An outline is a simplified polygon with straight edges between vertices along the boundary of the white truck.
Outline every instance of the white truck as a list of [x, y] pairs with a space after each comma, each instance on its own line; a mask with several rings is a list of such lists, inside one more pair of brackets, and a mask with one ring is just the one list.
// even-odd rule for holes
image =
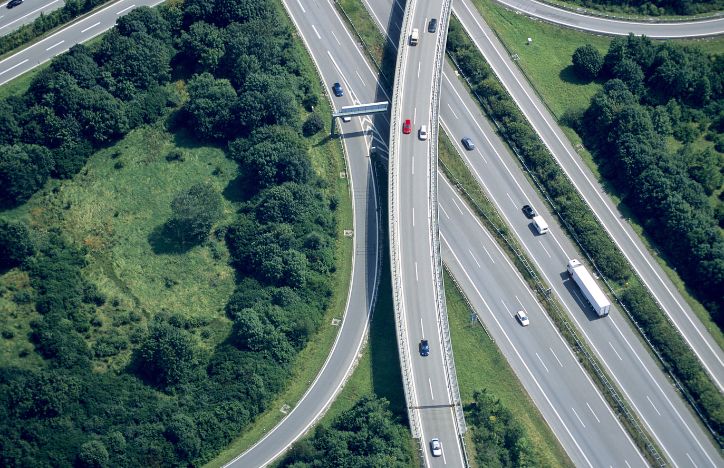
[[593, 278], [583, 265], [576, 259], [570, 259], [567, 266], [567, 270], [570, 276], [575, 282], [583, 293], [588, 301], [599, 317], [603, 317], [609, 314], [611, 303], [607, 298]]

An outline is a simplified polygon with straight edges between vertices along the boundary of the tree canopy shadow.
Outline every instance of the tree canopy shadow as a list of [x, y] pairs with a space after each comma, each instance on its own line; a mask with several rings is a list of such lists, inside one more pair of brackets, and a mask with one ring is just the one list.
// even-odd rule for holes
[[589, 80], [583, 79], [577, 75], [574, 69], [573, 65], [569, 65], [563, 69], [559, 73], [559, 78], [565, 82], [578, 85], [583, 85], [591, 83], [594, 80]]
[[176, 231], [172, 226], [170, 222], [166, 222], [154, 228], [148, 236], [148, 241], [154, 253], [158, 255], [171, 254], [182, 254], [187, 252], [201, 242], [191, 242], [182, 240]]

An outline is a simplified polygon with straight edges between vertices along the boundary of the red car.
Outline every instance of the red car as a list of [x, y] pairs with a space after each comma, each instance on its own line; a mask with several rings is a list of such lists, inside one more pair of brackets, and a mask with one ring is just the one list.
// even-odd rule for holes
[[410, 119], [406, 119], [403, 125], [403, 126], [402, 130], [403, 134], [410, 134], [411, 132], [411, 123]]

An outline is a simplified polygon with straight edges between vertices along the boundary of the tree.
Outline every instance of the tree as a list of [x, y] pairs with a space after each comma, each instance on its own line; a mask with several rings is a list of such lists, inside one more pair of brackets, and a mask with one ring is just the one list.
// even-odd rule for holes
[[187, 127], [199, 137], [208, 140], [222, 139], [233, 134], [235, 130], [232, 126], [232, 109], [237, 99], [236, 92], [228, 80], [214, 78], [210, 73], [203, 73], [192, 77], [188, 84], [189, 99], [183, 108], [189, 116]]
[[189, 28], [188, 32], [183, 32], [180, 39], [181, 45], [181, 52], [192, 70], [199, 72], [207, 71], [214, 72], [217, 68], [225, 52], [225, 40], [223, 30], [215, 26], [202, 21], [199, 21], [192, 24]]
[[93, 440], [83, 443], [78, 454], [78, 460], [80, 465], [85, 468], [101, 468], [107, 466], [109, 462], [109, 454], [104, 444], [97, 440]]
[[46, 148], [37, 145], [17, 144], [12, 146], [4, 145], [0, 146], [0, 204], [14, 205], [26, 201], [41, 187], [45, 184], [53, 167], [53, 160], [51, 154]]
[[574, 70], [579, 77], [585, 80], [592, 80], [596, 78], [600, 72], [603, 66], [603, 58], [600, 52], [595, 47], [590, 44], [585, 45], [577, 48], [573, 53], [572, 60]]
[[159, 9], [143, 6], [134, 9], [124, 15], [119, 17], [116, 23], [116, 28], [121, 35], [126, 36], [130, 36], [134, 33], [145, 33], [161, 41], [166, 45], [171, 46], [173, 42], [171, 35], [171, 27], [167, 19], [161, 14]]
[[220, 194], [209, 184], [199, 183], [179, 193], [171, 203], [172, 214], [168, 224], [175, 234], [175, 238], [183, 244], [200, 242], [207, 236], [213, 224], [219, 220], [222, 214], [222, 200]]
[[18, 223], [11, 223], [0, 219], [0, 270], [17, 266], [34, 253], [34, 246], [27, 228], [24, 224]]
[[618, 63], [613, 69], [613, 76], [623, 81], [631, 92], [635, 95], [640, 96], [644, 93], [645, 88], [643, 83], [644, 75], [639, 65], [631, 59], [625, 58]]
[[321, 131], [324, 127], [324, 123], [321, 117], [316, 113], [311, 113], [303, 125], [302, 130], [305, 137], [309, 137]]
[[307, 145], [294, 130], [287, 127], [277, 126], [261, 128], [252, 133], [248, 140], [240, 139], [229, 144], [229, 152], [231, 157], [240, 162], [242, 170], [249, 175], [250, 182], [260, 189], [288, 182], [304, 184], [310, 181], [313, 176], [313, 172], [309, 159]]
[[135, 357], [136, 367], [139, 373], [149, 382], [164, 390], [168, 390], [191, 381], [200, 372], [198, 354], [193, 336], [187, 332], [162, 322], [158, 322], [151, 325], [144, 341], [136, 353]]
[[165, 434], [168, 439], [174, 446], [180, 457], [185, 460], [192, 460], [197, 457], [201, 448], [201, 441], [194, 420], [188, 415], [182, 413], [180, 414], [175, 414], [172, 418], [166, 429]]

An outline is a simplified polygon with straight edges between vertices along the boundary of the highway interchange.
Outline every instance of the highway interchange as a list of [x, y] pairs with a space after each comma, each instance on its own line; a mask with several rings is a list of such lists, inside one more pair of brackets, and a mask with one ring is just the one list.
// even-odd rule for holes
[[[607, 319], [595, 320], [562, 275], [567, 257], [578, 255], [528, 183], [525, 176], [470, 99], [448, 65], [444, 65], [440, 111], [441, 125], [456, 142], [463, 136], [471, 136], [479, 147], [473, 154], [460, 150], [547, 280], [640, 417], [675, 466], [720, 466], [722, 458], [617, 310]], [[576, 464], [582, 466], [639, 466], [645, 464], [586, 376], [510, 265], [504, 266], [501, 254], [441, 177], [439, 191], [440, 221], [444, 258], [526, 388]], [[351, 369], [366, 332], [366, 324], [375, 289], [377, 268], [377, 224], [374, 185], [367, 158], [373, 132], [370, 119], [356, 118], [342, 127], [355, 206], [355, 268], [347, 311], [338, 340], [346, 346], [336, 346], [319, 378], [282, 424], [245, 455], [243, 466], [261, 466], [277, 455], [307, 429], [327, 407]], [[379, 100], [384, 94], [376, 84], [377, 78], [331, 4], [301, 0], [284, 3], [317, 63], [326, 85], [343, 78], [347, 96], [334, 106]], [[552, 119], [520, 76], [505, 78], [518, 73], [468, 1], [456, 1], [453, 9], [542, 137], [567, 170], [576, 167], [575, 154]], [[0, 63], [0, 83], [109, 28], [133, 3], [122, 0], [78, 25], [74, 25]], [[664, 284], [653, 289], [669, 314], [675, 313], [681, 324], [690, 323], [689, 340], [701, 354], [709, 350], [718, 357], [707, 364], [721, 363], [719, 348], [708, 344], [700, 323], [686, 315], [686, 306], [675, 291], [666, 292], [666, 277], [658, 281], [654, 264], [650, 281]], [[519, 210], [523, 202], [532, 202], [551, 224], [551, 234], [536, 238]], [[375, 0], [366, 4], [384, 30], [401, 18], [399, 4]], [[424, 119], [423, 109], [429, 96], [431, 70], [427, 70], [427, 89], [420, 83], [416, 96], [423, 96], [403, 112], [418, 114], [412, 129], [415, 133]], [[519, 328], [507, 309], [513, 310], [519, 300], [533, 322], [527, 329]], [[414, 141], [406, 170], [412, 171], [411, 161], [432, 142], [419, 142], [415, 134], [404, 136]], [[376, 145], [385, 147], [387, 120], [376, 118], [379, 134]], [[425, 20], [436, 13], [420, 11], [413, 22], [426, 35]], [[443, 441], [445, 460], [451, 463], [456, 443]], [[437, 334], [421, 323], [409, 336], [420, 335], [424, 327], [429, 337]], [[590, 198], [611, 204], [600, 190]], [[415, 342], [410, 342], [410, 357], [417, 360]], [[429, 248], [429, 241], [417, 239], [420, 249]], [[612, 208], [592, 207], [599, 216]], [[425, 379], [418, 375], [415, 386], [424, 387]], [[408, 78], [416, 76], [416, 67], [406, 73]], [[709, 371], [721, 377], [721, 366]], [[637, 246], [638, 239], [633, 235], [631, 245]], [[595, 188], [595, 178], [586, 182]], [[573, 160], [567, 166], [564, 155]], [[612, 455], [610, 443], [618, 449]], [[155, 5], [159, 1], [136, 4]], [[646, 262], [634, 266], [644, 269]]]

